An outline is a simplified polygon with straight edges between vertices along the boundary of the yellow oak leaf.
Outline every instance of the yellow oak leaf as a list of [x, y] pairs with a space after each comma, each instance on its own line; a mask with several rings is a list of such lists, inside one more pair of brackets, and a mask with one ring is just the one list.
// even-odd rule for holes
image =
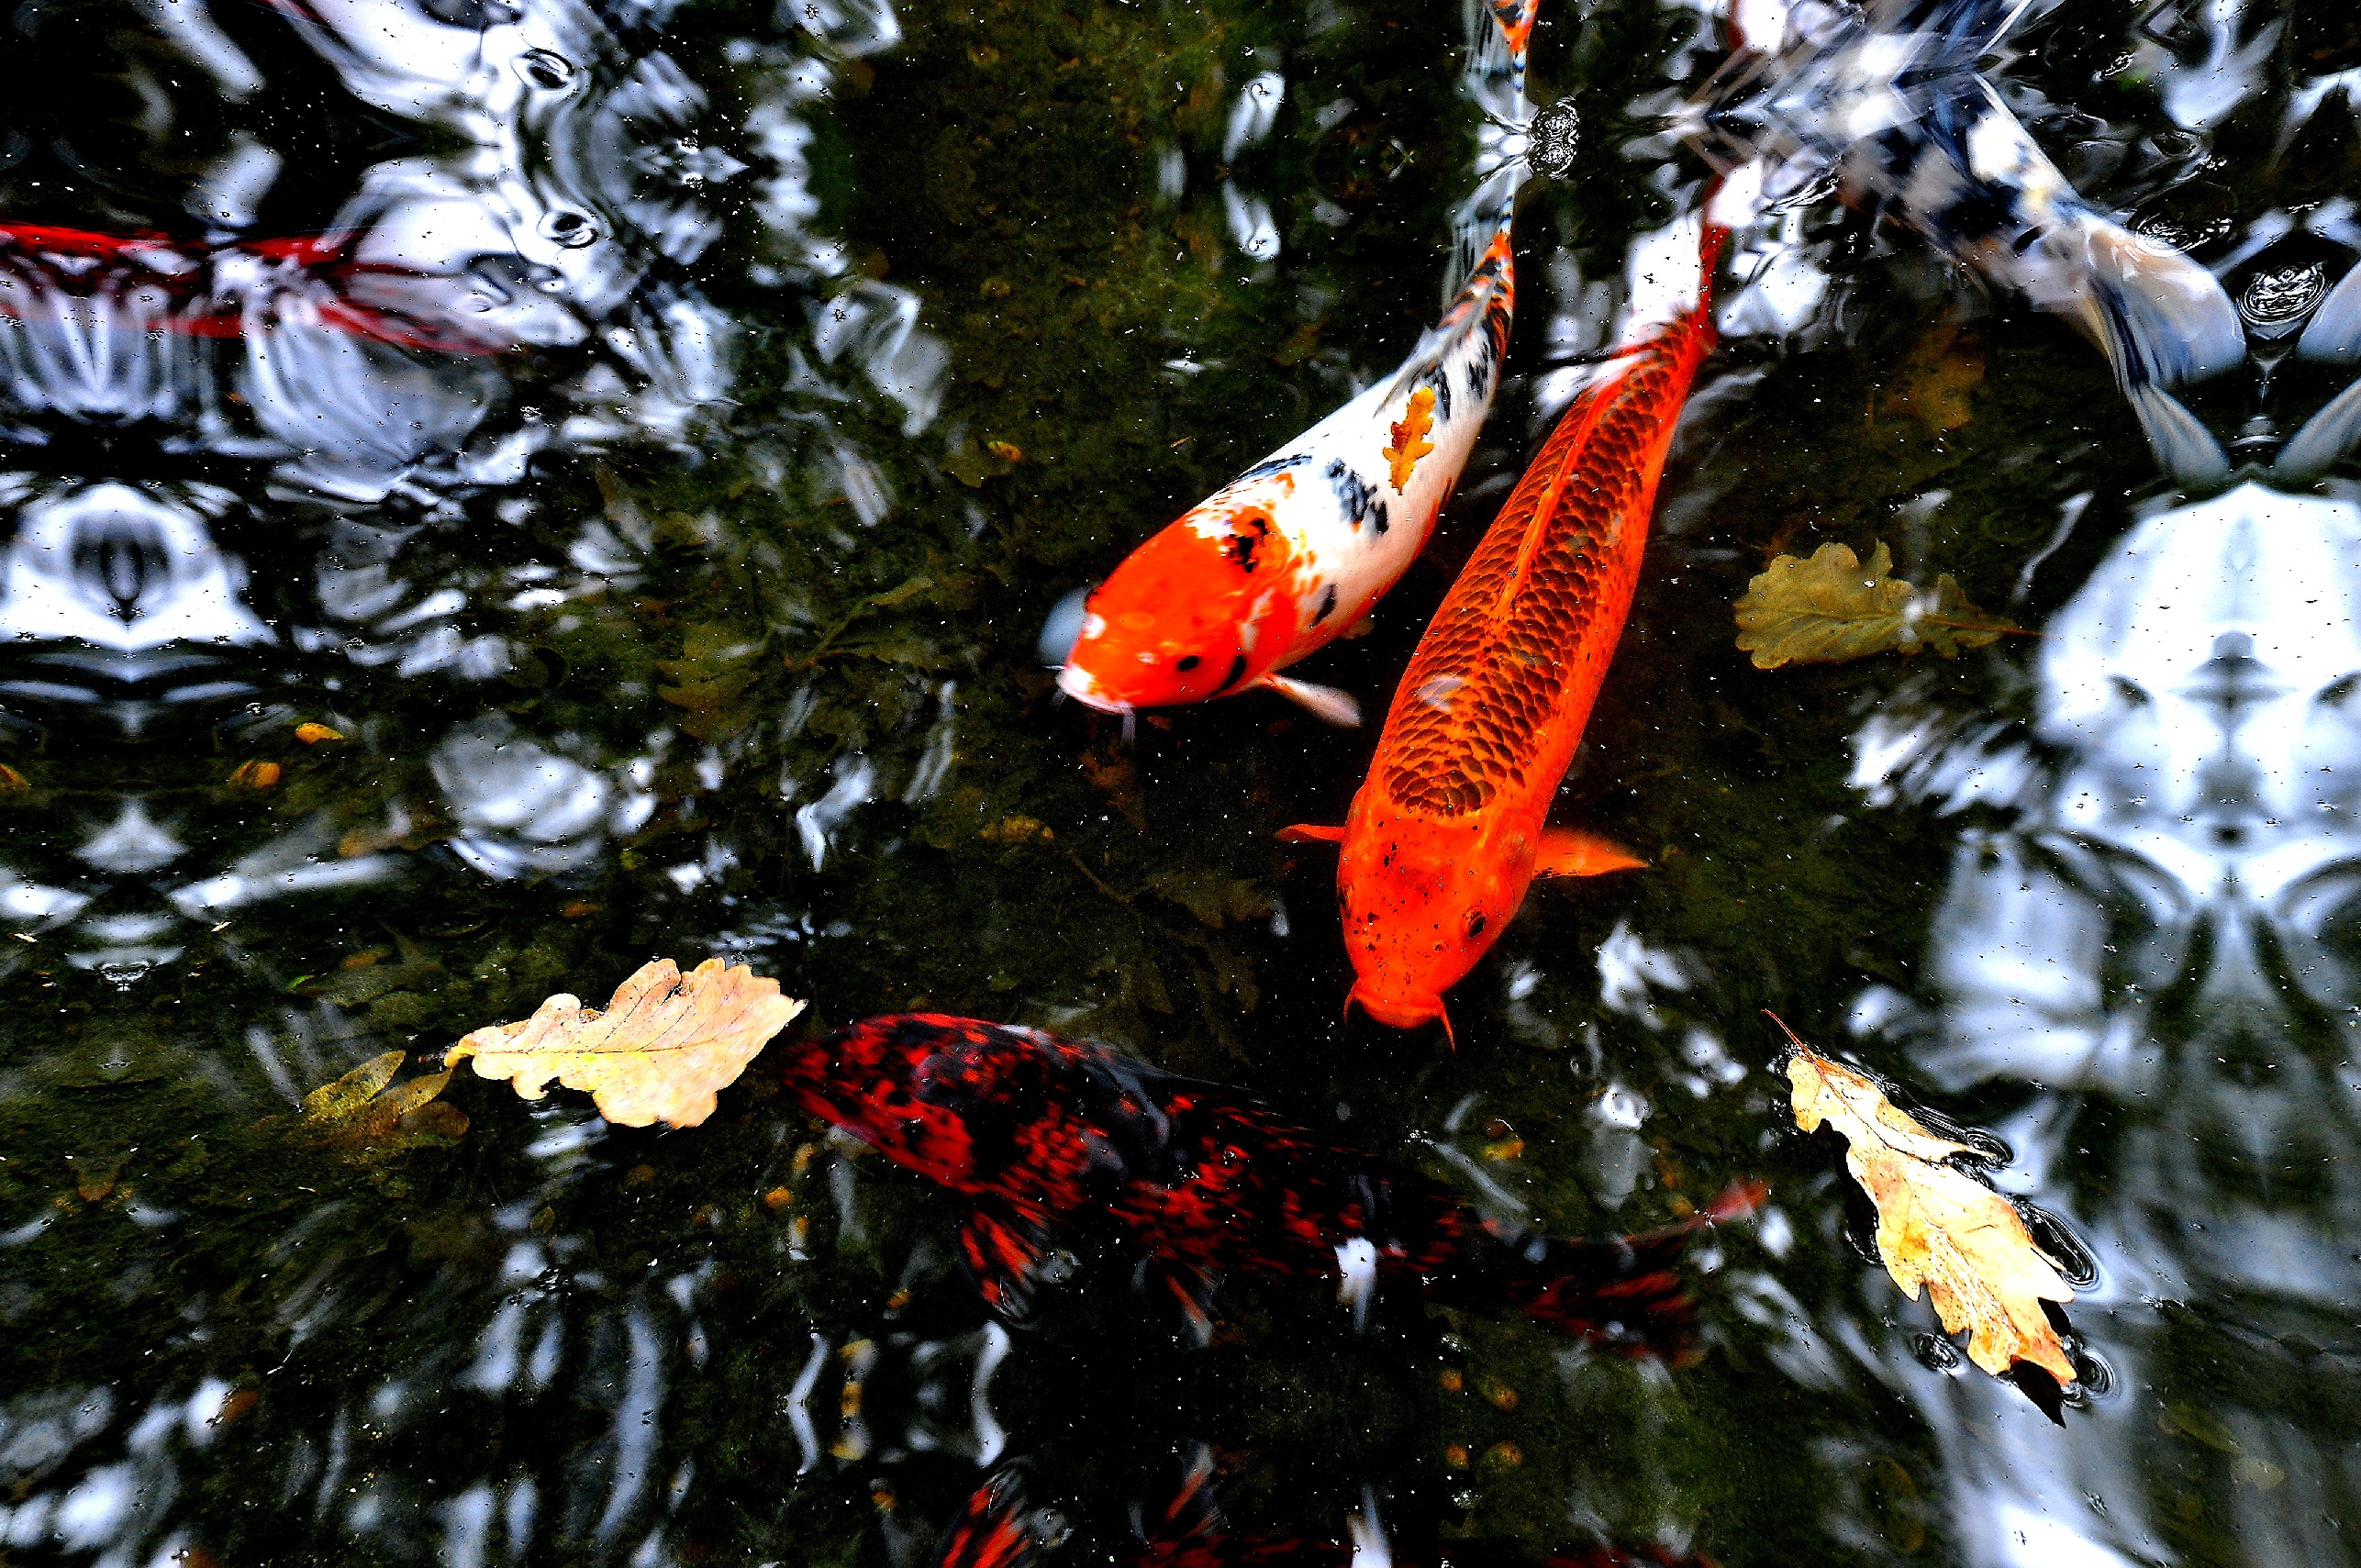
[[2021, 630], [2004, 617], [1990, 616], [1969, 602], [1955, 580], [1944, 573], [1930, 592], [1893, 577], [1890, 550], [1880, 541], [1865, 567], [1844, 544], [1823, 543], [1809, 561], [1781, 554], [1753, 580], [1735, 607], [1739, 649], [1749, 652], [1755, 668], [1770, 669], [1791, 663], [1844, 662], [1890, 651], [1908, 655], [1927, 648], [1946, 660]]
[[551, 1080], [591, 1094], [602, 1116], [621, 1126], [645, 1127], [660, 1119], [674, 1127], [698, 1126], [717, 1109], [717, 1091], [733, 1082], [769, 1040], [804, 1009], [805, 1002], [783, 996], [777, 983], [713, 957], [684, 976], [670, 959], [653, 960], [622, 982], [604, 1012], [585, 1007], [574, 995], [552, 995], [528, 1020], [475, 1029], [444, 1053], [447, 1064], [472, 1058], [480, 1077], [511, 1080], [522, 1098], [540, 1099]]
[[1432, 388], [1421, 386], [1411, 395], [1402, 421], [1390, 423], [1390, 444], [1382, 451], [1389, 465], [1391, 485], [1400, 494], [1409, 479], [1419, 460], [1434, 450], [1433, 444], [1423, 439], [1431, 428], [1435, 395]]
[[1989, 1373], [2005, 1375], [2013, 1362], [2027, 1362], [2051, 1373], [2062, 1386], [2077, 1380], [2073, 1365], [2041, 1303], [2071, 1303], [2076, 1293], [2035, 1244], [2020, 1213], [2003, 1195], [1946, 1162], [1976, 1151], [1968, 1145], [1936, 1135], [1892, 1103], [1872, 1079], [1818, 1055], [1798, 1041], [1786, 1065], [1797, 1123], [1806, 1132], [1831, 1126], [1847, 1141], [1847, 1169], [1874, 1202], [1878, 1217], [1877, 1245], [1889, 1274], [1912, 1300], [1924, 1287], [1946, 1331], [1969, 1334], [1968, 1359]]
[[464, 1135], [471, 1123], [462, 1110], [437, 1099], [452, 1076], [450, 1069], [395, 1085], [394, 1079], [406, 1055], [395, 1050], [378, 1056], [306, 1095], [301, 1115], [289, 1135], [300, 1145], [331, 1149], [347, 1161], [367, 1164], [415, 1148], [450, 1145]]

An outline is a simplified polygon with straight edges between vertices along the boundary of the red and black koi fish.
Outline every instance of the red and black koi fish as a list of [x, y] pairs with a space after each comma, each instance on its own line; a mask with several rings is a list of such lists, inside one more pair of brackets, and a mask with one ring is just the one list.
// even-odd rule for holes
[[[1132, 1568], [1367, 1568], [1377, 1562], [1395, 1568], [1419, 1568], [1414, 1562], [1386, 1548], [1383, 1534], [1365, 1514], [1353, 1518], [1347, 1539], [1280, 1538], [1221, 1533], [1218, 1529], [1197, 1529], [1179, 1536], [1149, 1540], [1130, 1555], [1110, 1559]], [[940, 1568], [1033, 1568], [1057, 1536], [1042, 1513], [1029, 1510], [1019, 1476], [1006, 1469], [988, 1479], [970, 1498], [947, 1533], [937, 1560]], [[1659, 1547], [1598, 1546], [1574, 1553], [1536, 1557], [1509, 1546], [1454, 1541], [1442, 1568], [1718, 1568], [1711, 1559], [1670, 1553]]]
[[262, 238], [219, 243], [150, 230], [110, 232], [0, 221], [0, 280], [21, 279], [28, 286], [0, 294], [0, 316], [22, 317], [28, 297], [97, 300], [123, 313], [132, 330], [228, 339], [298, 320], [404, 348], [446, 353], [485, 354], [511, 346], [469, 328], [455, 312], [426, 316], [405, 305], [373, 303], [373, 291], [406, 300], [423, 284], [457, 295], [466, 286], [427, 271], [362, 260], [357, 234]]
[[960, 1251], [987, 1301], [1003, 1312], [1021, 1312], [1060, 1229], [1112, 1229], [1149, 1251], [1200, 1328], [1210, 1275], [1225, 1271], [1340, 1280], [1342, 1298], [1361, 1306], [1380, 1276], [1415, 1281], [1430, 1300], [1482, 1310], [1510, 1307], [1555, 1328], [1637, 1351], [1676, 1350], [1690, 1313], [1675, 1262], [1698, 1226], [1751, 1209], [1756, 1192], [1740, 1188], [1684, 1229], [1604, 1241], [1558, 1240], [1481, 1218], [1439, 1184], [1389, 1171], [1368, 1156], [1323, 1143], [1242, 1092], [1161, 1072], [1089, 1043], [955, 1017], [901, 1014], [848, 1026], [800, 1049], [785, 1070], [785, 1085], [804, 1107], [971, 1202]]

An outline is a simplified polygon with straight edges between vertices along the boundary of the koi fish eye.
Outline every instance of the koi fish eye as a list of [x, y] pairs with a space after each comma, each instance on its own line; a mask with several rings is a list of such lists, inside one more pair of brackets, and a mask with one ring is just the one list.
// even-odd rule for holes
[[1176, 669], [1184, 672], [1193, 670], [1200, 666], [1202, 662], [1201, 655], [1189, 654], [1182, 657], [1176, 662]]

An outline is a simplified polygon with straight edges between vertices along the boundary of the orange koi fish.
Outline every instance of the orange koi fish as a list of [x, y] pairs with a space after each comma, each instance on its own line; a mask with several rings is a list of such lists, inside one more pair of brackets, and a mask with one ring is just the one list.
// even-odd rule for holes
[[1644, 863], [1597, 837], [1543, 825], [1550, 803], [1576, 750], [1634, 596], [1655, 495], [1673, 434], [1698, 365], [1717, 340], [1709, 310], [1709, 276], [1726, 231], [1690, 217], [1643, 243], [1632, 256], [1632, 316], [1615, 356], [1576, 397], [1494, 522], [1423, 636], [1392, 703], [1368, 775], [1342, 828], [1291, 827], [1282, 837], [1342, 841], [1339, 884], [1345, 934], [1358, 978], [1346, 1003], [1397, 1029], [1446, 1018], [1441, 994], [1468, 973], [1517, 911], [1534, 875], [1593, 875]]
[[[1459, 221], [1476, 262], [1441, 320], [1397, 371], [1178, 518], [1134, 550], [1081, 606], [1077, 627], [1043, 634], [1044, 651], [1063, 660], [1059, 686], [1080, 703], [1112, 713], [1193, 702], [1261, 687], [1279, 692], [1331, 723], [1358, 724], [1359, 706], [1348, 694], [1278, 673], [1355, 626], [1418, 557], [1456, 485], [1498, 388], [1513, 315], [1514, 277], [1509, 231], [1522, 165], [1513, 161], [1487, 176]], [[1520, 126], [1530, 114], [1522, 95], [1525, 48], [1538, 0], [1496, 0], [1468, 77], [1479, 103], [1506, 102], [1505, 119]]]

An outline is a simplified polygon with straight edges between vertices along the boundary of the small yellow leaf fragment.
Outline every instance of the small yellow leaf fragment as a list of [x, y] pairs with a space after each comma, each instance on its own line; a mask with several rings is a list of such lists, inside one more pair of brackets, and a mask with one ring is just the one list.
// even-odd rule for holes
[[296, 726], [294, 732], [297, 740], [306, 745], [314, 745], [328, 741], [341, 741], [347, 739], [341, 732], [323, 723], [306, 721]]
[[2038, 1365], [2065, 1386], [2076, 1381], [2074, 1366], [2041, 1304], [2072, 1302], [2076, 1292], [2040, 1251], [2015, 1207], [2002, 1195], [1944, 1162], [1972, 1148], [1935, 1134], [1890, 1102], [1874, 1080], [1818, 1055], [1799, 1042], [1787, 1064], [1797, 1125], [1807, 1133], [1829, 1125], [1845, 1138], [1848, 1171], [1870, 1196], [1878, 1213], [1877, 1245], [1890, 1276], [1914, 1300], [1923, 1285], [1946, 1331], [1969, 1334], [1968, 1359], [1989, 1373], [2005, 1374], [2014, 1361]]
[[1002, 440], [990, 440], [986, 443], [986, 450], [995, 457], [1008, 463], [1014, 464], [1023, 462], [1024, 453], [1016, 444]]
[[17, 770], [5, 764], [0, 764], [0, 796], [16, 795], [29, 792], [31, 786], [26, 776]]
[[283, 774], [282, 765], [274, 762], [251, 759], [234, 771], [228, 781], [231, 786], [264, 792], [276, 786]]
[[2020, 630], [2010, 620], [1988, 615], [1970, 602], [1954, 577], [1940, 575], [1932, 591], [1893, 578], [1890, 550], [1879, 541], [1865, 567], [1848, 546], [1825, 542], [1808, 561], [1781, 554], [1752, 581], [1734, 608], [1738, 646], [1759, 670], [1796, 663], [1844, 662], [1889, 651], [1908, 655], [1927, 648], [1946, 660]]
[[553, 995], [527, 1020], [476, 1029], [445, 1052], [446, 1064], [472, 1058], [478, 1076], [510, 1081], [526, 1100], [542, 1098], [551, 1080], [591, 1094], [602, 1116], [621, 1126], [644, 1127], [660, 1120], [675, 1127], [698, 1126], [715, 1112], [718, 1091], [735, 1081], [768, 1040], [803, 1010], [805, 1003], [782, 995], [777, 983], [713, 957], [684, 976], [671, 959], [652, 960], [623, 982], [604, 1011], [590, 1009], [571, 994]]
[[1049, 842], [1053, 840], [1054, 835], [1052, 829], [1035, 818], [1013, 814], [980, 829], [979, 837], [988, 842], [998, 844], [1016, 844], [1037, 841]]
[[1435, 394], [1431, 387], [1420, 386], [1410, 396], [1402, 421], [1389, 423], [1390, 443], [1381, 453], [1388, 462], [1391, 485], [1400, 494], [1411, 476], [1420, 459], [1435, 450], [1432, 443], [1424, 439], [1431, 428]]
[[415, 1148], [452, 1144], [465, 1134], [470, 1121], [461, 1109], [436, 1100], [452, 1077], [449, 1069], [396, 1084], [393, 1082], [406, 1056], [395, 1050], [364, 1062], [340, 1077], [308, 1093], [291, 1135], [301, 1145], [332, 1149], [348, 1161], [366, 1164]]

